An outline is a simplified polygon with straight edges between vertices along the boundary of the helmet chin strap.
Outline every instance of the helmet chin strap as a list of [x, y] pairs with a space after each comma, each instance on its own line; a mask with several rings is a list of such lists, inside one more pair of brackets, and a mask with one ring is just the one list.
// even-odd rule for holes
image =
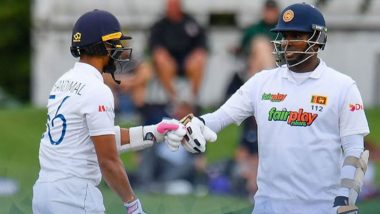
[[288, 69], [289, 68], [299, 65], [303, 63], [309, 59], [316, 54], [315, 52], [313, 53], [304, 53], [302, 54], [308, 55], [310, 56], [305, 57], [305, 58], [294, 64], [289, 64], [287, 60], [286, 59], [285, 57], [286, 64], [288, 65]]
[[120, 80], [116, 80], [115, 77], [114, 72], [115, 74], [116, 68], [116, 67], [114, 59], [110, 57], [108, 64], [103, 67], [103, 71], [106, 73], [112, 74], [111, 75], [114, 81], [118, 84], [122, 83], [121, 82]]
[[[305, 55], [308, 55], [301, 60], [293, 64], [289, 64], [289, 63], [285, 56], [283, 57], [285, 62], [289, 68], [299, 65], [305, 62], [313, 56], [318, 53], [319, 53], [319, 48], [317, 51], [313, 51], [312, 48], [316, 45], [316, 43], [312, 43], [311, 46], [309, 42], [308, 45], [308, 47], [302, 52], [294, 51], [297, 53]], [[285, 55], [287, 47], [286, 45], [286, 47], [283, 54]], [[311, 49], [312, 51], [310, 51]]]

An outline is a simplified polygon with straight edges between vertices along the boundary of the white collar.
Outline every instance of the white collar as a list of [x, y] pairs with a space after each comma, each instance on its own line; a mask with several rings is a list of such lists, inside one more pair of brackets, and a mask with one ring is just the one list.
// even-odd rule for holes
[[[321, 59], [319, 58], [320, 61], [318, 66], [316, 67], [314, 71], [312, 71], [310, 75], [309, 74], [308, 78], [316, 79], [319, 79], [324, 71], [326, 67], [326, 66], [325, 62]], [[290, 80], [294, 80], [294, 79], [290, 72], [291, 72], [286, 65], [285, 66], [281, 66], [282, 72], [282, 77], [287, 79]]]
[[88, 73], [91, 75], [93, 75], [98, 79], [103, 82], [104, 81], [103, 78], [102, 74], [96, 68], [89, 64], [81, 62], [76, 62], [74, 66], [74, 69], [87, 72]]

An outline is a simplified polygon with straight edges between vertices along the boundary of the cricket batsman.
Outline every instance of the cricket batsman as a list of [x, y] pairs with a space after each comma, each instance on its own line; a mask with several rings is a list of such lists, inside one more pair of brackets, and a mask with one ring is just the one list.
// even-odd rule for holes
[[369, 132], [362, 99], [355, 81], [350, 77], [339, 72], [328, 66], [317, 54], [326, 47], [327, 37], [327, 27], [322, 13], [312, 5], [302, 3], [289, 5], [283, 10], [273, 31], [278, 33], [278, 39], [273, 41], [275, 54], [279, 67], [274, 69], [261, 71], [252, 77], [216, 111], [202, 116], [198, 118], [190, 115], [183, 120], [188, 130], [184, 140], [184, 147], [191, 152], [204, 152], [206, 141], [216, 139], [215, 134], [231, 123], [239, 124], [251, 115], [255, 116], [258, 128], [258, 148], [259, 160], [257, 184], [258, 188], [254, 201], [253, 214], [358, 214], [359, 210], [355, 203], [362, 184], [368, 161], [368, 151], [364, 151], [363, 139]]
[[33, 214], [46, 214], [50, 213], [61, 214], [101, 214], [105, 213], [102, 194], [97, 187], [101, 180], [102, 175], [108, 185], [121, 199], [128, 214], [144, 214], [141, 203], [131, 188], [124, 166], [117, 152], [140, 150], [158, 143], [166, 141], [170, 149], [176, 150], [186, 132], [185, 127], [177, 120], [165, 120], [155, 125], [134, 127], [129, 129], [119, 127], [114, 125], [114, 99], [110, 88], [104, 84], [102, 74], [109, 73], [114, 77], [115, 63], [129, 60], [132, 49], [126, 46], [126, 41], [131, 38], [123, 34], [118, 21], [115, 16], [104, 10], [93, 10], [82, 15], [75, 23], [72, 33], [71, 52], [74, 57], [79, 57], [79, 62], [75, 63], [74, 67], [62, 75], [55, 83], [50, 93], [47, 106], [48, 110], [46, 130], [41, 139], [39, 152], [40, 168], [39, 176], [33, 188]]

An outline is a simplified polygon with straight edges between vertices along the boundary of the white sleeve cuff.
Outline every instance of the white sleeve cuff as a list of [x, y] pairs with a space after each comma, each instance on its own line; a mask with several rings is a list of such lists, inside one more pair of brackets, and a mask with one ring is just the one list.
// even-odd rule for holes
[[117, 150], [120, 154], [121, 150], [121, 131], [119, 126], [114, 126], [115, 135], [115, 139]]

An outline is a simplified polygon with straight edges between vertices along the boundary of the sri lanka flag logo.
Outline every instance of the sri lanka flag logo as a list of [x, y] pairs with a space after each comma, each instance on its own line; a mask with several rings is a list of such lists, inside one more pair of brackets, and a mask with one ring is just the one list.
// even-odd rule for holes
[[326, 105], [328, 100], [328, 98], [326, 96], [312, 95], [311, 99], [311, 103], [322, 105]]

